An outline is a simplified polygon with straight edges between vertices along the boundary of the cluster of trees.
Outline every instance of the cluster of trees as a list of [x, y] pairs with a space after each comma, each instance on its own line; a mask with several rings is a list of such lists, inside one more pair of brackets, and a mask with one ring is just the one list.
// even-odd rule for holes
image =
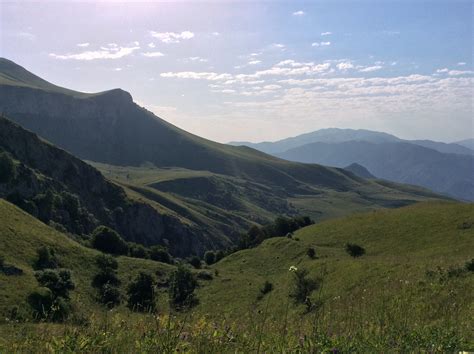
[[173, 259], [166, 248], [160, 245], [155, 245], [148, 248], [142, 245], [131, 242], [126, 242], [115, 230], [103, 225], [98, 227], [92, 232], [92, 236], [90, 241], [92, 247], [105, 253], [116, 255], [127, 255], [131, 257], [138, 258], [149, 259], [165, 263], [171, 264], [175, 263]]
[[237, 248], [237, 250], [243, 249], [252, 248], [258, 245], [266, 239], [272, 237], [281, 237], [291, 233], [303, 227], [310, 225], [315, 223], [307, 216], [300, 216], [295, 218], [277, 217], [273, 223], [260, 227], [254, 225], [246, 233], [241, 235]]
[[53, 250], [47, 247], [42, 247], [37, 250], [37, 259], [33, 265], [36, 270], [35, 277], [40, 287], [29, 295], [28, 300], [33, 312], [35, 319], [45, 319], [53, 321], [62, 321], [68, 318], [71, 312], [71, 306], [69, 292], [76, 288], [72, 279], [70, 269], [59, 268], [60, 264]]
[[4, 184], [9, 183], [15, 178], [16, 173], [16, 169], [14, 161], [12, 159], [6, 152], [2, 151], [1, 153], [0, 151], [0, 184]]
[[121, 303], [121, 296], [119, 288], [121, 282], [117, 275], [118, 263], [116, 259], [109, 255], [102, 254], [96, 257], [95, 262], [99, 269], [99, 272], [94, 277], [92, 281], [92, 286], [98, 290], [98, 301], [110, 308], [111, 308]]

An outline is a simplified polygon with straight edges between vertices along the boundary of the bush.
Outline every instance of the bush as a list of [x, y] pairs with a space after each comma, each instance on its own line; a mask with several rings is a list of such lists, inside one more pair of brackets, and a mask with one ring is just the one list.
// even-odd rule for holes
[[149, 250], [142, 245], [131, 242], [128, 243], [129, 249], [129, 253], [130, 257], [146, 259], [150, 258]]
[[37, 255], [38, 257], [34, 265], [34, 269], [38, 270], [49, 269], [54, 269], [58, 267], [59, 263], [57, 257], [56, 257], [54, 249], [50, 248], [46, 246], [41, 246], [41, 247], [37, 249]]
[[201, 262], [200, 258], [196, 256], [192, 256], [192, 257], [188, 259], [188, 263], [192, 265], [194, 268], [199, 269], [201, 268]]
[[99, 226], [93, 231], [92, 238], [92, 245], [94, 248], [106, 253], [109, 253], [117, 255], [124, 255], [128, 253], [128, 248], [127, 244], [120, 236], [117, 232], [110, 228], [105, 226]]
[[197, 274], [197, 278], [203, 280], [212, 280], [213, 278], [213, 274], [207, 271], [201, 271]]
[[311, 279], [307, 277], [309, 272], [305, 269], [299, 269], [294, 271], [294, 276], [293, 281], [292, 288], [289, 295], [293, 300], [294, 304], [306, 304], [308, 311], [312, 308], [312, 303], [310, 297], [313, 291], [319, 288], [320, 280], [318, 279]]
[[127, 289], [128, 301], [127, 305], [131, 310], [143, 312], [155, 310], [155, 281], [151, 275], [143, 272], [140, 272], [136, 278], [130, 283]]
[[352, 244], [348, 243], [345, 247], [346, 252], [351, 256], [355, 258], [358, 257], [359, 257], [365, 254], [365, 249], [362, 247], [356, 244]]
[[118, 264], [115, 258], [114, 258], [109, 255], [98, 255], [95, 260], [96, 263], [100, 270], [94, 277], [92, 282], [92, 286], [97, 288], [101, 288], [107, 284], [111, 286], [115, 286], [115, 287], [120, 285], [120, 280], [118, 279], [116, 270], [118, 269]]
[[67, 269], [61, 269], [57, 270], [49, 269], [39, 271], [35, 272], [35, 276], [37, 280], [40, 285], [47, 288], [51, 291], [54, 298], [62, 297], [69, 300], [69, 291], [74, 289], [75, 285], [71, 278], [71, 272]]
[[216, 261], [216, 256], [214, 252], [212, 251], [207, 251], [204, 255], [204, 260], [207, 265], [211, 265], [215, 263]]
[[470, 272], [474, 272], [474, 258], [469, 261], [465, 263], [465, 270]]
[[6, 152], [2, 152], [1, 154], [0, 152], [0, 183], [9, 183], [10, 181], [14, 179], [16, 172], [15, 164], [8, 154]]
[[307, 254], [309, 258], [314, 259], [315, 259], [316, 255], [315, 249], [313, 247], [309, 247], [307, 250]]
[[169, 282], [169, 294], [170, 306], [177, 310], [182, 309], [193, 306], [198, 302], [194, 294], [194, 291], [197, 285], [197, 283], [192, 274], [190, 270], [185, 267], [181, 265], [170, 275]]
[[100, 288], [99, 293], [99, 297], [100, 301], [108, 307], [111, 308], [115, 306], [120, 304], [121, 300], [121, 296], [119, 288], [109, 283], [106, 283]]
[[260, 290], [260, 292], [263, 296], [264, 295], [272, 291], [273, 289], [273, 284], [268, 281], [265, 281], [265, 282]]
[[39, 320], [44, 319], [57, 322], [66, 320], [72, 312], [72, 309], [69, 302], [65, 299], [60, 297], [56, 298], [54, 296], [50, 289], [46, 288], [42, 288], [31, 293], [28, 297], [28, 302], [32, 309], [34, 319]]
[[152, 260], [170, 264], [172, 264], [172, 258], [166, 249], [162, 246], [155, 245], [150, 248], [150, 257]]

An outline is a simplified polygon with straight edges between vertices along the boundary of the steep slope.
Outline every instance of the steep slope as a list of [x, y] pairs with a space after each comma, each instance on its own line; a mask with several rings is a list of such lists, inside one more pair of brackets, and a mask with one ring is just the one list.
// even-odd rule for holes
[[88, 235], [97, 226], [101, 224], [107, 225], [115, 229], [127, 240], [147, 244], [169, 243], [170, 251], [177, 255], [188, 254], [192, 252], [202, 252], [216, 243], [221, 246], [228, 245], [219, 235], [213, 236], [194, 227], [168, 212], [159, 212], [148, 204], [135, 201], [127, 197], [123, 189], [106, 180], [96, 169], [66, 152], [42, 140], [32, 133], [5, 118], [0, 117], [0, 151], [5, 150], [16, 162], [16, 170], [9, 181], [0, 182], [0, 196], [12, 201], [45, 222], [62, 225], [68, 232], [78, 235]]
[[[81, 96], [57, 92], [56, 86], [39, 88], [34, 82], [25, 86], [28, 71], [3, 58], [1, 68], [9, 67], [8, 72], [21, 72], [22, 85], [0, 84], [0, 109], [18, 123], [81, 158], [114, 165], [129, 166], [154, 165], [158, 167], [177, 167], [191, 170], [206, 171], [264, 185], [273, 193], [281, 193], [285, 198], [300, 195], [310, 195], [314, 197], [329, 192], [337, 198], [343, 199], [344, 194], [352, 194], [361, 199], [353, 204], [357, 207], [397, 205], [403, 200], [404, 205], [427, 198], [437, 197], [426, 191], [408, 192], [402, 187], [393, 185], [389, 187], [362, 179], [345, 170], [292, 162], [273, 157], [247, 147], [234, 147], [213, 142], [190, 134], [168, 123], [135, 104], [130, 94], [121, 90], [116, 90]], [[380, 199], [374, 200], [372, 195], [378, 195]]]
[[421, 186], [464, 200], [474, 200], [474, 156], [453, 154], [445, 154], [416, 145], [404, 143], [384, 143], [376, 144], [365, 142], [355, 142], [351, 141], [337, 144], [315, 143], [302, 146], [279, 154], [280, 157], [290, 160], [311, 163], [319, 163], [327, 165], [341, 167], [353, 163], [361, 164], [378, 177], [402, 183], [407, 183]]

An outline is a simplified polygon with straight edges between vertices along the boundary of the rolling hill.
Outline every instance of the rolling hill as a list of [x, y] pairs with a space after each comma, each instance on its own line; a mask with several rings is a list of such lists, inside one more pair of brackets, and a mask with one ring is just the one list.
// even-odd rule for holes
[[[190, 315], [176, 313], [167, 326], [166, 288], [158, 289], [159, 316], [131, 314], [123, 304], [113, 311], [105, 311], [94, 299], [95, 294], [90, 282], [97, 269], [92, 260], [99, 252], [84, 247], [0, 198], [0, 253], [6, 264], [24, 270], [22, 275], [8, 276], [0, 272], [0, 334], [0, 350], [40, 350], [55, 337], [54, 348], [58, 351], [86, 350], [100, 342], [103, 349], [132, 351], [156, 348], [165, 344], [161, 340], [185, 331], [186, 335], [173, 345], [177, 348], [201, 348], [204, 343], [218, 351], [248, 351], [261, 347], [267, 351], [298, 346], [304, 335], [306, 348], [325, 348], [336, 345], [343, 349], [379, 349], [428, 348], [435, 342], [438, 348], [470, 348], [473, 342], [470, 314], [474, 305], [473, 273], [464, 270], [464, 264], [472, 258], [474, 229], [473, 206], [459, 203], [423, 203], [395, 210], [376, 211], [328, 221], [301, 229], [291, 239], [284, 237], [270, 238], [257, 247], [231, 254], [204, 271], [215, 275], [208, 280], [200, 280], [197, 293], [199, 304]], [[87, 323], [73, 322], [65, 324], [30, 323], [4, 324], [14, 309], [19, 314], [26, 314], [26, 296], [37, 287], [32, 267], [37, 248], [44, 245], [54, 248], [62, 265], [70, 269], [77, 288], [72, 293], [72, 302], [81, 315], [91, 319]], [[288, 296], [292, 281], [291, 266], [308, 270], [311, 278], [319, 277], [320, 287], [311, 297], [317, 308], [305, 315], [304, 306], [292, 304]], [[161, 263], [118, 256], [119, 274], [124, 288], [141, 269], [163, 280], [174, 267]], [[346, 242], [356, 243], [366, 248], [366, 254], [359, 258], [352, 258], [344, 252]], [[265, 280], [273, 283], [273, 290], [262, 297], [260, 290]], [[313, 260], [306, 254], [309, 247], [315, 248], [316, 256]]]

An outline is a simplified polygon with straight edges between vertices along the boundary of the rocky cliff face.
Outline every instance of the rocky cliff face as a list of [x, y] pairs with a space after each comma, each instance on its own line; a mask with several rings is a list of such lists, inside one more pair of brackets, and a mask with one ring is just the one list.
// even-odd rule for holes
[[159, 213], [149, 205], [130, 200], [120, 187], [106, 180], [96, 169], [66, 152], [40, 139], [39, 137], [2, 117], [0, 121], [0, 148], [19, 162], [16, 168], [15, 178], [8, 183], [0, 184], [0, 197], [8, 198], [20, 204], [27, 210], [40, 216], [44, 211], [41, 205], [46, 197], [38, 197], [45, 196], [49, 191], [62, 200], [78, 200], [79, 206], [75, 211], [68, 210], [68, 207], [59, 208], [52, 220], [63, 225], [70, 233], [87, 234], [100, 224], [107, 225], [115, 229], [127, 240], [147, 244], [167, 244], [173, 254], [182, 256], [192, 253], [200, 253], [209, 246], [204, 235], [198, 231], [182, 224], [177, 218]]

